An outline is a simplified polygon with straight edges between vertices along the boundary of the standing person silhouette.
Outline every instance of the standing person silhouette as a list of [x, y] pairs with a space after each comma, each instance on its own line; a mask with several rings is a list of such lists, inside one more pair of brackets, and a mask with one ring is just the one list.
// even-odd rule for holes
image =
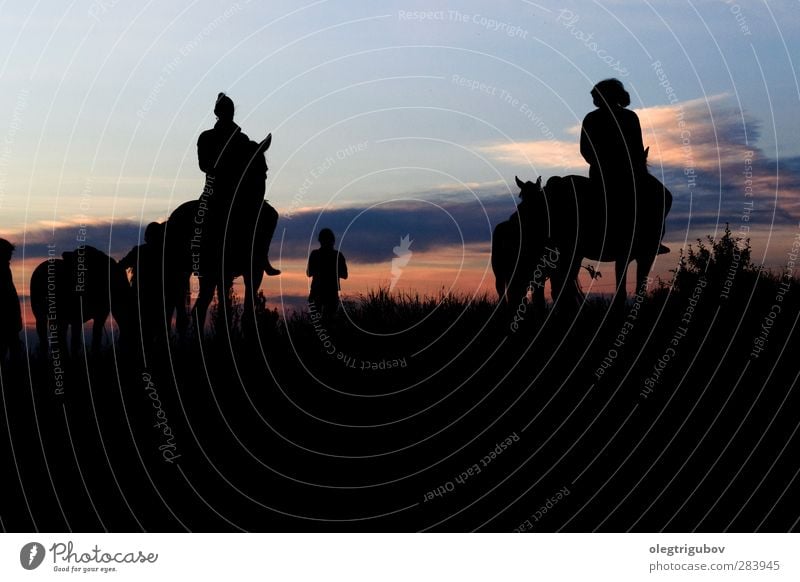
[[[234, 121], [235, 106], [231, 98], [224, 93], [219, 93], [213, 110], [218, 119], [213, 129], [202, 132], [197, 143], [199, 168], [206, 174], [206, 183], [203, 196], [208, 208], [208, 232], [205, 237], [208, 244], [213, 244], [217, 248], [209, 248], [212, 254], [220, 251], [225, 231], [236, 243], [251, 241], [255, 222], [264, 200], [267, 166], [263, 155], [271, 143], [271, 133], [260, 143], [253, 142]], [[265, 270], [270, 277], [281, 273], [267, 261]], [[232, 225], [227, 224], [230, 215]]]
[[19, 338], [19, 333], [22, 329], [21, 309], [18, 295], [12, 277], [10, 262], [15, 246], [5, 239], [0, 239], [0, 361], [10, 351], [13, 357], [19, 350], [20, 345]]
[[165, 280], [173, 276], [165, 262], [166, 257], [164, 245], [166, 223], [151, 222], [146, 228], [143, 245], [135, 246], [119, 263], [120, 267], [133, 271], [130, 283], [136, 303], [134, 311], [139, 317], [143, 339], [146, 345], [155, 340], [164, 340], [165, 330], [169, 330], [165, 293], [169, 286], [165, 284]]
[[334, 248], [335, 236], [332, 230], [324, 227], [320, 232], [318, 238], [321, 247], [312, 251], [309, 257], [307, 271], [307, 276], [312, 278], [309, 301], [318, 312], [327, 317], [334, 315], [338, 309], [339, 303], [340, 279], [348, 279], [348, 272], [345, 256]]

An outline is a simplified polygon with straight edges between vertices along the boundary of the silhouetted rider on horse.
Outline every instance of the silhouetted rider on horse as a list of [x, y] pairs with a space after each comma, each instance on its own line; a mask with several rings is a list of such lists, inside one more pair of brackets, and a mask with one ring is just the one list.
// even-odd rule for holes
[[637, 115], [627, 108], [631, 99], [618, 79], [608, 79], [594, 86], [591, 93], [597, 109], [584, 118], [580, 142], [581, 153], [590, 165], [590, 177], [577, 175], [551, 176], [543, 188], [540, 179], [535, 182], [516, 179], [522, 201], [508, 221], [498, 224], [492, 236], [492, 263], [498, 294], [503, 302], [515, 309], [527, 301], [528, 290], [533, 289], [533, 303], [541, 314], [544, 307], [543, 280], [550, 277], [554, 301], [569, 309], [577, 308], [584, 299], [578, 279], [583, 258], [601, 262], [614, 262], [616, 285], [613, 304], [623, 309], [627, 298], [627, 273], [630, 263], [636, 262], [636, 293], [645, 293], [656, 255], [670, 251], [662, 243], [665, 220], [674, 198], [667, 188], [647, 170], [647, 150], [643, 146], [641, 128]]
[[[643, 145], [641, 128], [638, 115], [627, 108], [630, 104], [630, 96], [618, 79], [606, 79], [596, 84], [590, 93], [597, 108], [584, 118], [581, 132], [580, 151], [583, 157], [590, 165], [590, 178], [597, 193], [605, 194], [605, 213], [608, 221], [609, 245], [628, 245], [635, 240], [637, 223], [651, 225], [641, 213], [652, 205], [642, 203], [642, 198], [650, 193], [653, 178], [647, 171], [647, 152]], [[668, 248], [660, 245], [659, 254], [669, 252]]]
[[[248, 248], [264, 200], [267, 166], [264, 155], [271, 142], [271, 133], [260, 144], [252, 141], [233, 120], [234, 114], [234, 103], [226, 94], [219, 93], [213, 113], [219, 118], [213, 129], [202, 132], [197, 143], [199, 167], [207, 175], [203, 197], [207, 206], [207, 243], [221, 246], [224, 239], [240, 252]], [[267, 261], [265, 272], [272, 277], [280, 272]], [[220, 253], [220, 248], [208, 249]]]

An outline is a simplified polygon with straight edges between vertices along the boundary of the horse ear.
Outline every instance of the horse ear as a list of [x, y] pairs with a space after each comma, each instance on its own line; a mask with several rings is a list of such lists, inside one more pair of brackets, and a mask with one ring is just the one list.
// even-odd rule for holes
[[536, 182], [536, 187], [540, 189], [541, 187], [542, 182], [542, 178], [543, 177], [539, 176]]
[[645, 160], [647, 160], [649, 155], [649, 145], [644, 151], [644, 156]]
[[270, 133], [263, 141], [261, 145], [262, 152], [268, 150], [271, 144], [272, 138], [272, 134]]
[[515, 181], [518, 187], [521, 189], [524, 187], [524, 183], [516, 176], [515, 177]]

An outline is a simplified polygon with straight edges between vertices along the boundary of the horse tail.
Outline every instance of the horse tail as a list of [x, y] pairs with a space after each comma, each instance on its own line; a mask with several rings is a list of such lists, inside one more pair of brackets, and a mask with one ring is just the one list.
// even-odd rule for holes
[[503, 269], [503, 265], [501, 259], [506, 242], [504, 239], [506, 238], [506, 230], [507, 222], [500, 222], [493, 230], [491, 245], [491, 263], [492, 269], [496, 277], [502, 273]]
[[505, 297], [507, 287], [510, 281], [511, 272], [508, 265], [509, 257], [509, 233], [511, 224], [508, 220], [498, 224], [493, 231], [491, 250], [491, 264], [493, 272], [495, 276], [495, 286], [498, 294], [501, 300]]
[[[31, 309], [37, 321], [45, 321], [47, 316], [46, 303], [47, 281], [47, 268], [49, 261], [46, 260], [39, 264], [34, 270], [31, 277], [29, 294], [30, 294]], [[53, 264], [56, 264], [54, 259]]]

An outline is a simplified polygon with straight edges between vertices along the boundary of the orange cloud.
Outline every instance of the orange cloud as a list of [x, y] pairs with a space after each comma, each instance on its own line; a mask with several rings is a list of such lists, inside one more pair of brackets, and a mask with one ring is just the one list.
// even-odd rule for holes
[[[753, 120], [728, 104], [729, 97], [726, 93], [664, 106], [656, 106], [635, 110], [641, 120], [644, 144], [650, 147], [649, 161], [653, 165], [661, 164], [665, 166], [698, 170], [712, 170], [731, 163], [743, 164], [746, 152], [754, 148], [745, 145], [745, 125], [755, 126]], [[578, 136], [580, 132], [580, 124], [565, 128], [566, 133], [575, 136], [575, 141], [551, 140], [539, 140], [511, 143], [500, 143], [482, 147], [482, 151], [499, 161], [529, 167], [539, 167], [563, 170], [587, 169], [587, 165], [579, 153]]]
[[646, 146], [650, 146], [650, 163], [699, 170], [713, 170], [731, 164], [743, 165], [747, 152], [751, 152], [755, 147], [745, 145], [745, 127], [755, 125], [751, 118], [727, 104], [728, 95], [722, 94], [709, 97], [681, 102], [668, 106], [651, 107], [637, 110], [643, 130], [643, 139]]
[[566, 170], [585, 168], [586, 164], [579, 152], [577, 142], [570, 142], [554, 140], [543, 140], [539, 141], [533, 141], [497, 144], [480, 148], [485, 153], [498, 161], [527, 167], [540, 168], [556, 168]]

